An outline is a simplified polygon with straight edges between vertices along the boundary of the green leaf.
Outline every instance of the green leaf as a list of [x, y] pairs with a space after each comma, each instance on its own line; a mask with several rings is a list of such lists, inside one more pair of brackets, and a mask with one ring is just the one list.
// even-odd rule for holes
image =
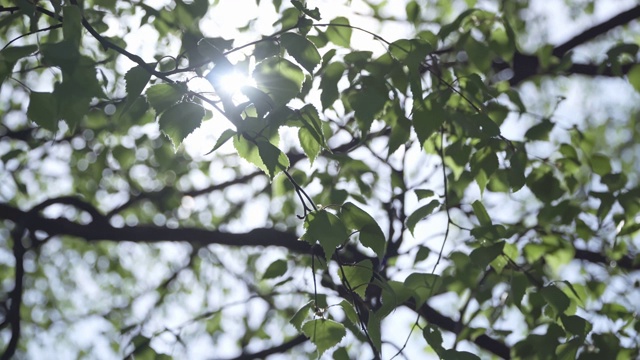
[[287, 260], [279, 259], [270, 264], [265, 271], [261, 279], [271, 279], [279, 277], [283, 275], [287, 272], [288, 266]]
[[58, 102], [56, 97], [53, 93], [31, 92], [29, 104], [27, 111], [27, 116], [38, 125], [50, 131], [55, 132], [58, 130], [58, 120], [60, 119], [58, 115]]
[[175, 152], [184, 139], [192, 132], [200, 126], [205, 114], [204, 108], [199, 104], [188, 102], [182, 102], [169, 108], [161, 114], [158, 120], [160, 130], [171, 140]]
[[335, 101], [339, 98], [339, 93], [337, 85], [343, 74], [346, 68], [344, 64], [340, 62], [333, 62], [326, 67], [321, 75], [320, 88], [322, 91], [320, 95], [322, 106], [324, 110], [332, 106]]
[[267, 170], [265, 171], [271, 180], [279, 173], [283, 170], [286, 170], [290, 165], [288, 157], [277, 147], [271, 143], [267, 141], [257, 141], [257, 145], [260, 156]]
[[147, 99], [158, 115], [180, 101], [186, 93], [186, 89], [184, 87], [172, 84], [157, 84], [148, 88], [146, 92]]
[[492, 221], [485, 208], [483, 204], [478, 200], [476, 200], [472, 205], [475, 214], [481, 226], [488, 226], [492, 225]]
[[429, 346], [431, 346], [436, 353], [440, 355], [444, 353], [444, 349], [442, 345], [443, 341], [442, 335], [440, 331], [437, 327], [430, 325], [424, 327], [423, 332], [423, 336]]
[[125, 75], [125, 86], [127, 94], [125, 103], [120, 113], [120, 117], [129, 110], [133, 104], [142, 93], [142, 92], [148, 83], [151, 77], [151, 74], [141, 66], [139, 65], [130, 69]]
[[581, 317], [574, 315], [566, 316], [568, 315], [561, 315], [562, 324], [567, 331], [575, 335], [585, 338], [591, 330], [593, 326], [588, 321]]
[[544, 286], [540, 291], [541, 294], [548, 303], [552, 306], [556, 313], [556, 316], [559, 316], [564, 313], [565, 310], [567, 310], [570, 304], [570, 300], [566, 294], [555, 285]]
[[373, 266], [371, 260], [366, 259], [354, 265], [345, 265], [338, 269], [338, 276], [345, 285], [348, 283], [349, 288], [363, 299], [365, 298], [365, 293], [373, 275]]
[[556, 124], [547, 119], [543, 119], [540, 123], [533, 126], [525, 133], [525, 138], [532, 141], [539, 140], [549, 140], [549, 134]]
[[423, 199], [431, 197], [435, 195], [434, 191], [425, 189], [416, 189], [415, 192], [418, 198], [418, 200], [423, 200]]
[[422, 261], [427, 259], [431, 252], [430, 248], [429, 248], [425, 246], [418, 246], [418, 250], [415, 257], [414, 262], [415, 263]]
[[314, 44], [302, 36], [294, 33], [285, 33], [281, 35], [281, 42], [289, 54], [312, 75], [315, 68], [321, 61], [321, 57]]
[[386, 250], [386, 242], [384, 234], [375, 219], [366, 212], [350, 202], [346, 202], [341, 208], [340, 218], [344, 221], [345, 226], [350, 230], [357, 230], [359, 233], [359, 238], [361, 243], [375, 252], [381, 260]]
[[443, 109], [437, 105], [431, 105], [431, 108], [426, 108], [422, 107], [414, 110], [413, 121], [413, 125], [421, 145], [424, 146], [424, 143], [437, 131], [438, 131], [444, 122], [445, 118], [445, 114]]
[[386, 103], [389, 100], [387, 94], [388, 90], [380, 80], [370, 76], [361, 78], [361, 85], [360, 89], [352, 91], [348, 96], [348, 102], [355, 112], [355, 116], [361, 131], [368, 132], [373, 121], [379, 113], [383, 110]]
[[328, 39], [336, 45], [343, 47], [348, 48], [350, 47], [350, 43], [352, 31], [347, 18], [343, 17], [338, 17], [331, 21], [325, 33]]
[[442, 284], [442, 279], [439, 275], [423, 273], [412, 273], [405, 279], [404, 283], [405, 287], [412, 290], [414, 298], [416, 302], [416, 307], [420, 307], [430, 296], [437, 294], [438, 290]]
[[415, 236], [414, 231], [416, 224], [421, 220], [429, 215], [431, 215], [436, 208], [440, 205], [440, 201], [434, 199], [429, 203], [415, 210], [412, 214], [407, 217], [406, 222], [406, 227], [410, 230], [411, 234]]
[[315, 245], [316, 241], [320, 244], [324, 251], [326, 259], [331, 259], [336, 247], [344, 243], [347, 239], [349, 235], [343, 222], [336, 216], [324, 210], [320, 210], [308, 214], [305, 220], [306, 233], [301, 237], [312, 245]]
[[311, 341], [317, 348], [319, 356], [321, 356], [328, 349], [338, 344], [346, 334], [346, 331], [344, 325], [328, 319], [317, 319], [306, 322], [302, 327], [302, 331]]
[[77, 49], [81, 43], [82, 35], [82, 17], [80, 8], [78, 6], [70, 5], [63, 7], [63, 35], [65, 40], [73, 44]]
[[640, 93], [640, 64], [635, 64], [637, 65], [632, 66], [628, 73], [627, 72], [627, 77], [630, 83], [636, 91]]
[[301, 109], [297, 112], [298, 116], [298, 120], [302, 123], [302, 126], [308, 130], [310, 134], [321, 147], [325, 149], [329, 150], [329, 147], [326, 142], [323, 129], [323, 125], [318, 113], [317, 109], [312, 104], [307, 104]]
[[231, 138], [235, 135], [237, 134], [237, 132], [231, 129], [226, 129], [220, 136], [216, 142], [212, 150], [204, 155], [208, 155], [212, 153], [223, 145]]
[[299, 309], [293, 316], [289, 321], [298, 331], [302, 331], [302, 324], [309, 314], [309, 313], [312, 309], [314, 305], [314, 301], [313, 300], [308, 302]]
[[28, 46], [14, 47], [9, 47], [4, 49], [0, 51], [0, 86], [6, 78], [10, 76], [12, 72], [14, 67], [19, 60], [33, 53], [39, 49], [36, 45], [26, 45]]
[[469, 256], [473, 263], [482, 269], [484, 269], [495, 259], [502, 254], [505, 242], [501, 241], [486, 247], [480, 247], [473, 250]]
[[526, 183], [530, 190], [542, 201], [546, 203], [549, 203], [559, 198], [564, 194], [560, 182], [556, 179], [551, 170], [540, 167], [532, 170], [526, 180]]
[[381, 334], [381, 318], [377, 312], [373, 312], [369, 314], [369, 318], [367, 324], [367, 331], [371, 340], [371, 342], [378, 351], [380, 351], [382, 343]]
[[[319, 10], [317, 7], [312, 10], [308, 9], [301, 1], [297, 0], [291, 0], [291, 1], [295, 8], [302, 12], [308, 16], [316, 20], [321, 20], [321, 18]], [[276, 9], [280, 7], [276, 6]]]
[[298, 137], [301, 145], [311, 164], [312, 165], [317, 156], [320, 154], [321, 148], [320, 144], [318, 142], [308, 128], [303, 127], [298, 130]]
[[339, 304], [342, 308], [348, 321], [355, 325], [357, 325], [359, 320], [357, 313], [355, 310], [353, 305], [348, 302], [348, 301], [343, 299]]
[[599, 175], [603, 176], [610, 173], [612, 169], [609, 158], [604, 155], [600, 154], [594, 154], [591, 158], [591, 167], [594, 172]]
[[301, 69], [296, 65], [285, 59], [278, 57], [270, 57], [257, 64], [252, 76], [255, 80], [258, 88], [268, 94], [277, 106], [284, 105], [297, 96], [301, 89], [302, 83], [305, 77]]

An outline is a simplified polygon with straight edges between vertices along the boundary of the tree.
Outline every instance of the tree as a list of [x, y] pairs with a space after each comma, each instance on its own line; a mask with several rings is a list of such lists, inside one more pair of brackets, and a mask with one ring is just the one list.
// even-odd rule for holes
[[[638, 358], [639, 354], [638, 290], [640, 209], [637, 107], [640, 84], [637, 32], [640, 5], [620, 11], [620, 1], [594, 0], [551, 5], [582, 25], [564, 24], [568, 40], [556, 42], [542, 11], [526, 1], [405, 1], [400, 7], [372, 1], [325, 2], [281, 1], [245, 3], [200, 0], [167, 2], [99, 0], [17, 1], [0, 7], [0, 71], [2, 118], [1, 142], [0, 317], [2, 359], [44, 357], [54, 351], [64, 358], [264, 358], [275, 353], [302, 358], [415, 358], [426, 352], [443, 359], [508, 358]], [[402, 37], [386, 29], [391, 23], [405, 27]]]

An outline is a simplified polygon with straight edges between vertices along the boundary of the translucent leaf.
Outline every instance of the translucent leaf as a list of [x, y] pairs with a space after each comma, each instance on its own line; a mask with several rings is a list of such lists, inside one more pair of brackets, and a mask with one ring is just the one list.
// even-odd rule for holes
[[329, 26], [328, 26], [325, 34], [330, 41], [339, 46], [347, 48], [350, 47], [350, 42], [351, 38], [352, 30], [349, 26], [349, 22], [347, 18], [343, 17], [338, 17], [331, 21]]
[[329, 149], [324, 134], [322, 125], [317, 109], [312, 104], [307, 104], [301, 109], [297, 112], [298, 116], [298, 120], [301, 122], [303, 127], [307, 128], [310, 134], [322, 148]]
[[298, 130], [298, 137], [301, 145], [311, 164], [312, 165], [314, 161], [320, 152], [321, 148], [320, 144], [318, 142], [311, 133], [308, 128], [303, 127]]
[[125, 103], [120, 113], [120, 117], [129, 110], [133, 104], [141, 94], [144, 89], [151, 78], [151, 74], [141, 66], [139, 65], [130, 69], [125, 75], [125, 86], [127, 94]]
[[346, 331], [344, 325], [328, 319], [317, 319], [306, 322], [302, 327], [302, 332], [310, 339], [312, 343], [316, 345], [320, 357], [327, 349], [328, 349], [338, 344], [346, 334]]
[[491, 219], [486, 210], [483, 204], [478, 200], [476, 200], [472, 205], [475, 214], [478, 219], [479, 223], [483, 226], [492, 225], [492, 223]]
[[270, 57], [257, 64], [253, 73], [253, 77], [257, 83], [257, 87], [269, 95], [277, 106], [284, 105], [290, 100], [297, 96], [301, 89], [301, 86], [304, 79], [304, 75], [301, 69], [296, 65], [285, 59], [278, 57]]
[[263, 163], [265, 166], [267, 175], [272, 179], [280, 172], [287, 169], [290, 163], [288, 157], [277, 147], [271, 143], [267, 141], [258, 141], [257, 143], [258, 151]]
[[409, 230], [411, 234], [415, 236], [414, 231], [416, 224], [421, 220], [429, 215], [431, 215], [433, 212], [440, 204], [439, 200], [432, 200], [431, 202], [415, 210], [412, 214], [407, 217], [406, 221], [406, 225]]
[[355, 230], [359, 231], [359, 239], [362, 244], [375, 252], [381, 260], [386, 250], [386, 240], [384, 234], [375, 219], [369, 215], [369, 214], [352, 203], [348, 202], [341, 207], [340, 216], [348, 230]]
[[303, 330], [302, 329], [302, 324], [309, 314], [310, 310], [311, 311], [314, 304], [314, 301], [309, 301], [298, 310], [293, 316], [289, 322], [299, 331]]
[[148, 88], [146, 92], [147, 98], [151, 106], [152, 106], [158, 115], [180, 101], [186, 93], [186, 89], [180, 86], [171, 84], [157, 84]]
[[338, 274], [342, 282], [349, 285], [350, 289], [360, 296], [363, 300], [365, 297], [365, 293], [373, 275], [373, 268], [371, 260], [366, 259], [354, 265], [345, 265], [338, 269]]
[[348, 237], [348, 233], [346, 228], [342, 221], [336, 216], [324, 210], [320, 210], [308, 214], [305, 220], [305, 225], [306, 231], [302, 238], [313, 246], [318, 241], [324, 251], [326, 259], [330, 259], [334, 252], [336, 247], [344, 243]]
[[599, 175], [603, 176], [610, 173], [612, 169], [609, 158], [604, 155], [600, 154], [594, 154], [591, 158], [591, 167], [594, 172]]
[[192, 132], [200, 126], [205, 113], [204, 109], [201, 105], [189, 102], [182, 102], [169, 108], [161, 114], [158, 120], [160, 130], [171, 140], [175, 151], [177, 151], [177, 149], [185, 138]]
[[223, 145], [231, 138], [235, 135], [237, 134], [237, 132], [231, 129], [226, 129], [221, 135], [216, 142], [216, 143], [211, 151], [204, 155], [208, 155], [212, 153]]
[[53, 93], [31, 92], [29, 104], [27, 111], [27, 116], [39, 126], [51, 131], [54, 132], [58, 130], [58, 103], [56, 97]]
[[342, 300], [339, 304], [342, 308], [348, 321], [355, 325], [358, 324], [359, 320], [357, 313], [354, 308], [352, 304], [345, 300]]
[[321, 57], [314, 44], [302, 36], [294, 33], [285, 33], [281, 35], [281, 42], [289, 54], [312, 75], [315, 68], [321, 61]]
[[288, 265], [286, 260], [278, 259], [270, 264], [265, 271], [261, 279], [271, 279], [279, 277], [283, 275], [287, 272]]

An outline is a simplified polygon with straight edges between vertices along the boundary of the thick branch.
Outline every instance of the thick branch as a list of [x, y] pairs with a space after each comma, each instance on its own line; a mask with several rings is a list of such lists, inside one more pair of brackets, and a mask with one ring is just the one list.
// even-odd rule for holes
[[277, 354], [284, 353], [292, 348], [305, 342], [308, 340], [306, 336], [302, 335], [298, 335], [298, 336], [280, 345], [267, 349], [254, 353], [247, 354], [243, 354], [230, 360], [242, 360], [263, 359], [271, 355]]
[[602, 23], [594, 26], [586, 30], [564, 43], [554, 48], [553, 53], [556, 57], [561, 57], [567, 53], [568, 51], [597, 37], [598, 36], [602, 35], [616, 27], [624, 25], [635, 19], [640, 17], [640, 5], [621, 13]]
[[128, 241], [142, 243], [157, 243], [167, 241], [177, 241], [202, 246], [217, 244], [237, 247], [248, 246], [275, 246], [284, 247], [293, 252], [300, 253], [310, 253], [312, 248], [307, 242], [301, 241], [294, 234], [273, 229], [261, 228], [245, 233], [227, 233], [222, 231], [193, 228], [171, 228], [159, 226], [142, 225], [117, 228], [107, 224], [93, 222], [86, 225], [78, 224], [64, 218], [50, 219], [37, 214], [31, 214], [5, 204], [0, 204], [0, 218], [10, 220], [14, 222], [22, 221], [25, 228], [34, 231], [38, 230], [43, 231], [51, 236], [64, 235], [79, 237], [89, 241], [109, 240], [114, 241]]
[[[426, 320], [442, 329], [452, 332], [457, 335], [464, 329], [454, 320], [441, 314], [437, 311], [425, 303], [416, 311]], [[490, 352], [504, 359], [510, 359], [510, 348], [505, 344], [484, 334], [482, 334], [471, 341], [481, 348]], [[413, 300], [410, 300], [404, 305], [412, 309], [415, 309], [415, 304]]]

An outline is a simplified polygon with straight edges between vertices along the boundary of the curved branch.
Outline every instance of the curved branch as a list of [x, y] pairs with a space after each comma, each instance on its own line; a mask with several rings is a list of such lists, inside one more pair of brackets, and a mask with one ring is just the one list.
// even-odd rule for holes
[[305, 342], [308, 340], [306, 336], [303, 335], [299, 335], [294, 338], [277, 346], [254, 353], [247, 354], [243, 354], [239, 356], [228, 360], [242, 360], [263, 359], [270, 355], [284, 353], [292, 348]]
[[[463, 327], [459, 326], [459, 323], [450, 318], [443, 315], [425, 303], [416, 311], [430, 323], [432, 323], [442, 329], [452, 332], [457, 335], [463, 330]], [[487, 335], [484, 334], [477, 337], [471, 341], [481, 348], [490, 352], [504, 359], [510, 359], [510, 347], [498, 340], [494, 339]], [[404, 304], [411, 309], [415, 309], [415, 302], [413, 299]]]
[[598, 36], [602, 35], [616, 27], [624, 25], [635, 19], [640, 18], [640, 4], [638, 6], [623, 12], [604, 22], [594, 26], [586, 30], [564, 43], [555, 47], [553, 51], [553, 56], [561, 57], [567, 53], [570, 50], [595, 38]]

